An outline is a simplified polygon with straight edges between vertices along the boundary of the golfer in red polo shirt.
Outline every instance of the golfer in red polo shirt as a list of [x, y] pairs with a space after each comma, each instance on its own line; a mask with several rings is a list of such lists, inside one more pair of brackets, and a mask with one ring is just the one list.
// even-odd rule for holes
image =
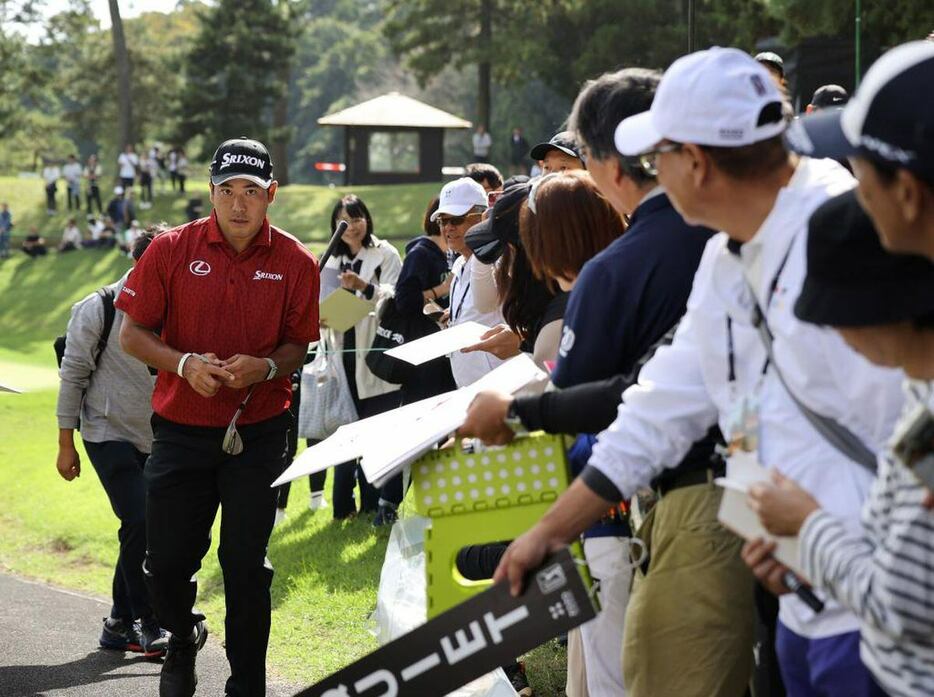
[[120, 336], [123, 350], [159, 370], [153, 397], [153, 448], [145, 470], [148, 483], [146, 522], [148, 531], [145, 571], [157, 617], [172, 634], [160, 681], [160, 697], [191, 697], [196, 686], [195, 659], [208, 634], [203, 615], [193, 610], [197, 588], [193, 578], [209, 548], [211, 527], [221, 506], [219, 559], [223, 572], [226, 603], [226, 651], [232, 672], [225, 689], [228, 697], [255, 697], [265, 694], [265, 657], [270, 625], [270, 587], [273, 571], [265, 554], [275, 515], [276, 491], [269, 486], [283, 468], [289, 422], [290, 372], [302, 366], [309, 342], [318, 340], [318, 270], [315, 258], [293, 236], [270, 225], [265, 215], [278, 190], [267, 148], [255, 140], [241, 138], [225, 141], [215, 153], [211, 167], [212, 215], [166, 232], [155, 239], [130, 276], [115, 306], [127, 314]]

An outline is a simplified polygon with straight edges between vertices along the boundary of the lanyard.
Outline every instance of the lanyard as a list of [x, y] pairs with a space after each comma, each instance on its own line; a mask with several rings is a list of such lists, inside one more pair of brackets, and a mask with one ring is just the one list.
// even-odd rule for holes
[[[732, 329], [732, 319], [727, 313], [726, 323], [727, 327], [728, 371], [728, 383], [733, 384], [736, 380], [734, 339]], [[774, 295], [777, 290], [780, 278], [790, 255], [794, 242], [793, 240], [791, 245], [782, 260], [770, 285], [765, 305], [765, 312], [769, 308]], [[767, 355], [761, 371], [760, 375], [764, 376], [768, 369], [770, 361]]]
[[462, 276], [466, 269], [466, 264], [462, 267], [461, 276], [456, 276], [452, 283], [451, 300], [452, 300], [451, 317], [451, 321], [455, 322], [458, 318], [460, 314], [467, 295], [470, 290], [471, 280], [467, 281], [464, 291], [460, 298], [460, 302], [455, 306], [453, 305], [454, 295], [454, 291], [458, 286]]

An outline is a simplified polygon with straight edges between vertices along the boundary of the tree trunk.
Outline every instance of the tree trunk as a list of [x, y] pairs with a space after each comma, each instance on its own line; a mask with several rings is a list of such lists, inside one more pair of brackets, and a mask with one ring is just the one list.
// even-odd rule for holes
[[480, 30], [478, 47], [479, 51], [478, 64], [478, 87], [477, 110], [478, 122], [488, 131], [490, 127], [491, 115], [491, 64], [490, 60], [492, 39], [493, 0], [481, 0], [480, 17]]
[[274, 174], [280, 186], [289, 185], [288, 146], [290, 139], [290, 131], [288, 121], [289, 84], [291, 71], [289, 60], [281, 64], [278, 77], [281, 83], [282, 92], [276, 100], [273, 111], [271, 154], [274, 165]]
[[131, 86], [131, 67], [120, 13], [118, 0], [109, 0], [109, 5], [112, 27], [112, 36], [117, 74], [118, 112], [119, 141], [118, 148], [121, 153], [127, 144], [135, 144], [133, 129], [133, 122]]
[[[274, 173], [279, 185], [284, 186], [289, 184], [288, 149], [291, 133], [288, 122], [289, 86], [290, 82], [292, 57], [281, 62], [277, 77], [281, 91], [273, 107], [271, 139], [271, 155], [274, 166]], [[292, 18], [291, 4], [290, 0], [280, 0], [279, 4], [290, 30]]]

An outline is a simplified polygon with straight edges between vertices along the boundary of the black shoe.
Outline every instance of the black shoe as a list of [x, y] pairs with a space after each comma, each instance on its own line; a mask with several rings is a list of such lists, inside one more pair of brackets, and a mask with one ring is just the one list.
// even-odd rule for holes
[[160, 627], [154, 618], [150, 618], [135, 622], [133, 628], [138, 641], [140, 651], [146, 658], [152, 658], [164, 656], [167, 650], [169, 638], [168, 632]]
[[138, 642], [138, 638], [133, 629], [132, 623], [119, 619], [109, 617], [104, 619], [102, 631], [99, 641], [100, 647], [104, 649], [122, 651], [140, 651], [141, 648]]
[[206, 625], [203, 620], [196, 623], [191, 637], [186, 640], [179, 640], [174, 635], [169, 639], [167, 652], [160, 676], [159, 697], [193, 697], [198, 680], [195, 668], [196, 653], [204, 646], [208, 633]]
[[516, 662], [512, 664], [503, 666], [502, 667], [513, 688], [519, 697], [533, 697], [533, 691], [528, 682], [523, 663]]
[[386, 525], [393, 525], [398, 519], [398, 515], [396, 509], [390, 505], [386, 504], [380, 504], [373, 522], [373, 527], [380, 527]]

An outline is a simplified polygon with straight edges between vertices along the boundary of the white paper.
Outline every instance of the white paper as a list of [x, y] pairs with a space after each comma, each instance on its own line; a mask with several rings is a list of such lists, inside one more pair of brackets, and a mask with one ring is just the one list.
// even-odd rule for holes
[[22, 394], [22, 391], [20, 390], [6, 385], [0, 384], [0, 392], [5, 392], [17, 394]]
[[322, 301], [335, 291], [341, 288], [339, 278], [339, 273], [337, 269], [325, 267], [320, 270], [320, 275], [319, 302]]
[[470, 405], [477, 394], [485, 390], [495, 390], [512, 394], [529, 384], [547, 377], [527, 354], [521, 354], [502, 364], [479, 380], [452, 393], [449, 397], [421, 413], [409, 415], [404, 421], [383, 421], [368, 433], [361, 462], [364, 474], [370, 483], [378, 486], [447, 437], [464, 423]]
[[491, 328], [475, 322], [468, 321], [405, 344], [387, 351], [386, 355], [414, 365], [420, 365], [430, 360], [449, 354], [480, 342], [483, 334]]
[[753, 453], [739, 452], [730, 456], [727, 460], [727, 477], [715, 479], [715, 483], [724, 489], [718, 516], [720, 523], [733, 532], [748, 541], [761, 538], [770, 541], [774, 541], [777, 545], [773, 555], [777, 560], [794, 571], [801, 579], [808, 581], [799, 566], [799, 540], [797, 536], [776, 536], [769, 533], [762, 525], [758, 516], [747, 504], [747, 493], [750, 486], [756, 483], [770, 483], [769, 471], [761, 466]]
[[452, 391], [342, 426], [333, 435], [299, 454], [283, 474], [272, 483], [273, 487], [292, 481], [306, 475], [321, 471], [345, 462], [358, 459], [363, 453], [365, 442], [375, 432], [381, 431], [380, 422], [391, 422], [389, 429], [403, 427], [405, 422], [415, 418], [419, 413], [433, 409], [437, 404], [449, 398], [455, 392]]

